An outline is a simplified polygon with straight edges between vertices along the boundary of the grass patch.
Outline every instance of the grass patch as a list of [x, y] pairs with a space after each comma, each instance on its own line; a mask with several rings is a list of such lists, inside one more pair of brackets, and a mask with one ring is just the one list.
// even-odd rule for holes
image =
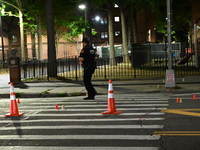
[[67, 97], [68, 95], [66, 92], [64, 93], [59, 93], [58, 92], [57, 97]]
[[82, 93], [78, 92], [74, 92], [76, 93], [71, 93], [71, 96], [82, 96]]
[[182, 87], [178, 86], [176, 86], [173, 88], [177, 90], [178, 89], [182, 89]]

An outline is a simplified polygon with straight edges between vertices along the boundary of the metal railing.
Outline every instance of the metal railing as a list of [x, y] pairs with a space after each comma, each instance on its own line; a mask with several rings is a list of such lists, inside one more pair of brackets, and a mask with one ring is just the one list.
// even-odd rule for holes
[[[136, 56], [129, 56], [130, 60], [130, 63], [123, 63], [123, 57], [116, 57], [115, 60], [116, 64], [110, 65], [111, 60], [108, 58], [99, 58], [96, 60], [97, 64], [97, 67], [93, 75], [93, 79], [123, 79], [146, 78], [156, 78], [165, 77], [166, 73], [167, 65], [167, 59], [162, 56], [150, 56], [147, 60], [146, 55], [140, 55], [139, 58], [136, 54]], [[73, 57], [71, 58], [57, 59], [57, 75], [64, 78], [69, 79], [82, 80], [83, 70], [78, 61], [78, 57]], [[34, 78], [35, 79], [48, 79], [48, 71], [47, 73], [48, 61], [39, 61], [33, 60], [31, 61], [21, 63], [21, 75], [22, 79]], [[177, 77], [183, 76], [194, 75], [200, 75], [200, 69], [195, 67], [193, 55], [185, 64], [178, 65], [177, 63], [179, 59], [173, 58], [173, 68]]]

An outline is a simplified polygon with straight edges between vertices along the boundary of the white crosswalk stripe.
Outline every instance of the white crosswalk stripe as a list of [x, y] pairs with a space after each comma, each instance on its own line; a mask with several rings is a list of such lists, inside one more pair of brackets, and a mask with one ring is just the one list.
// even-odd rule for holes
[[[161, 109], [167, 109], [168, 103], [168, 97], [159, 97], [151, 94], [147, 94], [138, 96], [133, 94], [131, 94], [124, 98], [119, 95], [115, 95], [116, 106], [118, 111], [124, 111], [118, 115], [102, 115], [101, 112], [107, 111], [107, 100], [106, 95], [97, 96], [96, 101], [83, 101], [82, 97], [50, 98], [38, 98], [26, 105], [23, 105], [23, 101], [27, 100], [22, 99], [18, 109], [26, 113], [21, 119], [4, 119], [1, 115], [0, 127], [0, 150], [14, 149], [27, 150], [55, 150], [91, 150], [127, 150], [131, 149], [136, 150], [155, 150], [159, 149], [159, 142], [160, 136], [154, 136], [153, 133], [156, 130], [160, 130], [164, 127], [162, 122], [164, 119], [164, 113], [160, 112]], [[55, 104], [59, 104], [59, 109], [54, 109]], [[65, 105], [65, 109], [61, 109], [61, 105]]]

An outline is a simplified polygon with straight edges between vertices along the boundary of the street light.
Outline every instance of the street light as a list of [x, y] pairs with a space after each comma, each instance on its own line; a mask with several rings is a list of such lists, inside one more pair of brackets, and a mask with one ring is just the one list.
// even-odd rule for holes
[[99, 22], [100, 20], [100, 16], [96, 16], [95, 19], [96, 22]]
[[82, 4], [78, 6], [80, 10], [81, 9], [84, 10], [86, 8], [84, 4]]

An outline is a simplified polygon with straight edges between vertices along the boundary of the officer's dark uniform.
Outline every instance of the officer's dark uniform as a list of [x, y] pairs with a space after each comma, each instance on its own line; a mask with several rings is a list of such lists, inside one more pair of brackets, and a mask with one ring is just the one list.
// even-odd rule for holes
[[96, 91], [93, 86], [91, 82], [92, 74], [94, 73], [96, 66], [95, 58], [96, 56], [96, 51], [93, 47], [89, 45], [89, 41], [87, 39], [83, 39], [82, 43], [83, 42], [86, 42], [87, 44], [81, 51], [80, 56], [78, 56], [84, 58], [83, 63], [82, 61], [82, 66], [84, 69], [83, 82], [84, 80], [85, 87], [88, 93], [88, 97], [84, 99], [88, 100], [86, 99], [94, 99], [95, 95], [96, 95]]

